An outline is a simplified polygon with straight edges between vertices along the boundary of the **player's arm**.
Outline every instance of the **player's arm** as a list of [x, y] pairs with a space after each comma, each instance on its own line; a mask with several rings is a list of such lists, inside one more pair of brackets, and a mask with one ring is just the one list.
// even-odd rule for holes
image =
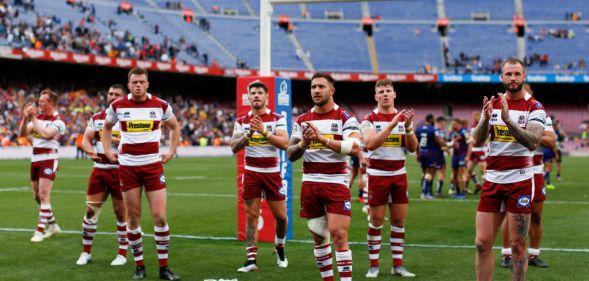
[[280, 149], [286, 150], [288, 147], [289, 142], [288, 137], [288, 132], [285, 130], [276, 130], [274, 134], [267, 134], [267, 138], [270, 143], [274, 146]]
[[293, 125], [291, 137], [288, 146], [287, 151], [288, 159], [293, 162], [301, 158], [309, 147], [310, 141], [304, 137], [302, 126], [302, 124], [297, 120]]
[[551, 131], [545, 130], [544, 131], [541, 138], [540, 145], [549, 149], [554, 150], [556, 149], [556, 138], [557, 138], [555, 133]]
[[230, 141], [230, 146], [233, 153], [237, 153], [238, 152], [245, 147], [248, 143], [249, 138], [252, 136], [249, 131], [245, 133], [242, 126], [240, 122], [235, 122], [233, 132], [233, 134]]
[[412, 119], [414, 115], [414, 111], [415, 110], [411, 109], [405, 111], [405, 126], [406, 136], [405, 134], [406, 142], [406, 150], [412, 153], [416, 151], [418, 146], [418, 142], [413, 126]]
[[19, 131], [18, 136], [21, 137], [26, 137], [31, 133], [33, 129], [33, 125], [30, 121], [29, 117], [23, 112], [23, 119], [19, 127]]
[[371, 151], [378, 149], [385, 142], [387, 138], [390, 134], [394, 127], [396, 127], [398, 123], [400, 117], [404, 111], [402, 109], [401, 113], [396, 115], [391, 122], [388, 123], [380, 132], [376, 132], [372, 125], [373, 124], [366, 120], [362, 121], [361, 127], [362, 135], [362, 139], [367, 149]]
[[163, 121], [163, 124], [170, 129], [170, 141], [169, 152], [162, 154], [162, 163], [165, 164], [171, 160], [176, 154], [178, 145], [179, 145], [180, 129], [176, 117], [172, 113], [171, 117]]
[[58, 127], [53, 126], [49, 126], [45, 127], [42, 121], [40, 121], [34, 114], [31, 118], [31, 119], [33, 130], [37, 132], [43, 139], [51, 139], [58, 135], [59, 131]]
[[[81, 148], [91, 159], [96, 161], [100, 159], [97, 155], [92, 146], [92, 140], [93, 142], [95, 136], [95, 132], [89, 122], [89, 124], [85, 130], [82, 141]], [[92, 120], [89, 121], [92, 122]]]
[[262, 133], [268, 140], [272, 145], [280, 149], [285, 150], [288, 148], [289, 141], [286, 120], [283, 116], [276, 122], [275, 127], [274, 134], [270, 134], [270, 133], [264, 130]]
[[114, 163], [118, 160], [116, 155], [112, 150], [112, 129], [114, 125], [112, 122], [107, 119], [104, 123], [102, 131], [102, 141], [104, 149], [105, 156], [112, 162]]
[[540, 143], [541, 138], [544, 131], [545, 121], [545, 113], [538, 117], [542, 120], [534, 121], [532, 116], [530, 116], [530, 121], [527, 125], [525, 129], [520, 128], [519, 125], [514, 122], [510, 119], [506, 98], [502, 95], [500, 95], [501, 107], [501, 118], [505, 123], [509, 130], [511, 135], [521, 144], [525, 147], [532, 151], [536, 149]]
[[441, 136], [437, 135], [435, 135], [434, 139], [438, 146], [444, 151], [448, 151], [448, 147], [446, 142], [445, 141]]
[[483, 100], [483, 113], [479, 122], [473, 132], [473, 138], [475, 146], [481, 146], [486, 143], [489, 137], [489, 132], [490, 128], [489, 121], [491, 116], [492, 110], [492, 105], [494, 101], [494, 96], [490, 100], [485, 96]]

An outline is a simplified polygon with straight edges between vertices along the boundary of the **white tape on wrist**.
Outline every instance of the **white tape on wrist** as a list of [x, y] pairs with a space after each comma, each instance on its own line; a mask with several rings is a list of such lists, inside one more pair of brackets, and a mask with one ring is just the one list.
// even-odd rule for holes
[[354, 142], [350, 140], [343, 140], [345, 141], [341, 141], [341, 145], [340, 154], [349, 155], [353, 148], [353, 146]]

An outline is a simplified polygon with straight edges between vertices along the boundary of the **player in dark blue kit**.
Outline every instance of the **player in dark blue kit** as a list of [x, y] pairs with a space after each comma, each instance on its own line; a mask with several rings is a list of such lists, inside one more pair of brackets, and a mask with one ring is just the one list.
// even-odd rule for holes
[[453, 152], [452, 155], [452, 177], [451, 184], [455, 186], [456, 190], [456, 199], [464, 199], [465, 194], [466, 190], [466, 182], [467, 178], [465, 178], [466, 163], [465, 159], [468, 151], [467, 136], [468, 134], [462, 123], [461, 119], [453, 119], [451, 124], [452, 130], [450, 133], [450, 137], [452, 141]]
[[422, 191], [421, 198], [429, 200], [433, 199], [433, 179], [435, 171], [436, 159], [438, 157], [438, 153], [437, 149], [439, 145], [445, 145], [445, 142], [440, 137], [436, 136], [436, 130], [434, 126], [434, 116], [431, 114], [427, 114], [424, 125], [416, 129], [416, 135], [418, 139], [418, 159], [424, 172], [424, 177], [422, 183]]
[[440, 197], [442, 196], [442, 190], [445, 177], [445, 173], [446, 163], [444, 153], [449, 151], [446, 143], [448, 139], [448, 135], [446, 129], [446, 119], [440, 115], [436, 120], [435, 127], [435, 132], [438, 145], [437, 144], [436, 150], [437, 154], [436, 159], [436, 170], [438, 174], [437, 189], [436, 195]]

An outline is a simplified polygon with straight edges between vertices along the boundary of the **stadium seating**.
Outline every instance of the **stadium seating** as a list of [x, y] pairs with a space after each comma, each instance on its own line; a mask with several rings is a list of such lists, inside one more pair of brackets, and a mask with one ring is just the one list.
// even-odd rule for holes
[[565, 13], [576, 12], [582, 12], [581, 18], [589, 16], [589, 6], [586, 1], [570, 0], [522, 0], [523, 3], [524, 17], [529, 20], [565, 20]]

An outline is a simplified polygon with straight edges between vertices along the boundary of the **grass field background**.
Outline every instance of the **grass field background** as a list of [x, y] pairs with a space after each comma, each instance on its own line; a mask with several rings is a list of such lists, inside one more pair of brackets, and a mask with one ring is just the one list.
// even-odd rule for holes
[[[234, 158], [177, 158], [165, 166], [168, 189], [168, 217], [172, 235], [187, 235], [187, 238], [173, 237], [170, 252], [170, 267], [185, 280], [224, 279], [251, 280], [321, 280], [315, 264], [305, 220], [298, 217], [301, 170], [300, 161], [294, 165], [294, 238], [298, 241], [287, 243], [286, 252], [290, 262], [288, 269], [279, 269], [272, 254], [273, 244], [260, 242], [258, 256], [259, 273], [238, 274], [236, 270], [245, 260], [244, 243], [236, 240], [236, 175]], [[2, 160], [0, 166], [0, 280], [129, 280], [134, 269], [130, 253], [128, 265], [121, 267], [110, 267], [110, 262], [116, 255], [116, 237], [111, 234], [99, 234], [95, 237], [91, 264], [76, 267], [75, 263], [81, 251], [81, 222], [85, 207], [84, 198], [91, 162], [87, 160], [62, 160], [52, 195], [53, 210], [62, 229], [77, 233], [65, 233], [36, 245], [28, 241], [36, 224], [38, 210], [29, 189], [29, 162], [25, 160]], [[405, 266], [417, 275], [416, 280], [475, 280], [474, 226], [477, 197], [471, 195], [461, 201], [446, 199], [431, 201], [419, 200], [419, 171], [413, 157], [407, 160], [411, 201], [406, 226]], [[589, 280], [589, 189], [587, 185], [589, 158], [569, 158], [563, 160], [563, 182], [554, 182], [558, 189], [550, 191], [544, 209], [544, 230], [542, 258], [551, 265], [548, 269], [529, 268], [527, 280]], [[352, 244], [355, 280], [363, 280], [368, 266], [367, 249], [365, 245], [367, 226], [366, 216], [361, 212], [361, 204], [354, 201], [350, 238]], [[157, 262], [153, 237], [143, 237], [148, 280], [157, 280]], [[115, 221], [109, 201], [101, 216], [97, 230], [111, 233], [115, 231]], [[381, 275], [376, 280], [389, 280], [399, 278], [390, 276], [390, 248], [386, 244], [381, 251]], [[142, 223], [143, 231], [152, 235], [153, 229], [146, 203]], [[510, 271], [495, 266], [494, 280], [509, 280]], [[385, 226], [383, 233], [384, 242], [389, 228]], [[573, 253], [566, 249], [583, 249]], [[447, 179], [444, 190], [448, 187]]]

